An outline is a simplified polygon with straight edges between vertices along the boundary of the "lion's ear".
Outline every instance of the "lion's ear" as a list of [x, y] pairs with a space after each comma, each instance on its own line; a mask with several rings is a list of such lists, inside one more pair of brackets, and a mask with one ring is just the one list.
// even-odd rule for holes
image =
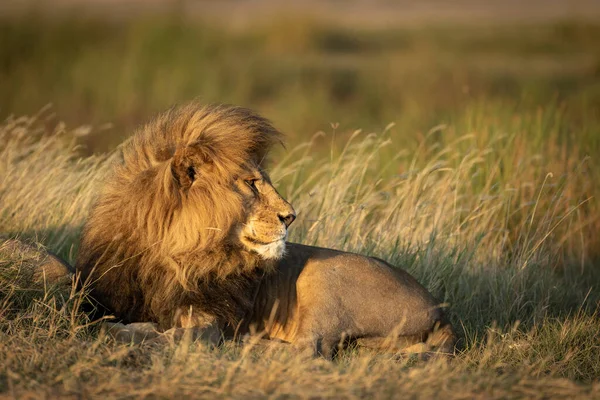
[[200, 171], [212, 168], [212, 161], [208, 150], [196, 145], [189, 145], [187, 146], [183, 146], [176, 149], [171, 165], [171, 171], [175, 180], [182, 189], [186, 190], [190, 188], [199, 175]]

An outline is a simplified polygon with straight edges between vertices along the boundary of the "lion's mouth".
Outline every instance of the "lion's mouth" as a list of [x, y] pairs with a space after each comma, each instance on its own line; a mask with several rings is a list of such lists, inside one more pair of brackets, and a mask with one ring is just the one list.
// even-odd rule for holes
[[272, 241], [268, 242], [261, 241], [255, 238], [249, 237], [250, 236], [245, 236], [244, 239], [253, 244], [264, 246], [270, 245], [277, 242], [286, 240], [285, 239], [285, 236], [283, 236]]
[[246, 241], [246, 245], [248, 249], [259, 254], [262, 258], [267, 259], [280, 259], [285, 253], [286, 244], [285, 240], [287, 235], [284, 235], [270, 242], [266, 242], [249, 236], [244, 236], [244, 240]]

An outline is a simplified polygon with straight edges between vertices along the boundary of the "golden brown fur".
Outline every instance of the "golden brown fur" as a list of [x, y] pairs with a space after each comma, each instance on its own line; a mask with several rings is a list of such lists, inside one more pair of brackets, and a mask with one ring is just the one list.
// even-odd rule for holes
[[271, 268], [272, 262], [260, 262], [259, 255], [242, 247], [237, 239], [237, 227], [245, 222], [252, 205], [243, 189], [231, 190], [240, 177], [260, 177], [260, 169], [271, 146], [280, 141], [280, 135], [267, 120], [244, 108], [223, 105], [205, 106], [192, 104], [167, 111], [142, 128], [122, 147], [120, 160], [116, 162], [86, 224], [76, 268], [91, 287], [93, 295], [99, 303], [125, 321], [155, 321], [165, 328], [181, 323], [176, 320], [191, 307], [211, 309], [208, 314], [216, 314], [233, 324], [239, 320], [248, 306], [257, 271]]
[[390, 336], [401, 343], [399, 350], [421, 343], [444, 352], [451, 352], [455, 341], [454, 334], [436, 300], [409, 274], [380, 260], [349, 253], [285, 242], [288, 227], [295, 218], [294, 209], [274, 190], [264, 169], [264, 160], [270, 147], [279, 140], [279, 134], [266, 120], [246, 109], [228, 106], [201, 106], [193, 104], [170, 110], [147, 125], [123, 146], [121, 158], [108, 178], [89, 219], [82, 239], [77, 268], [92, 290], [92, 295], [100, 304], [125, 322], [156, 322], [162, 330], [174, 327], [198, 328], [214, 336], [215, 329], [227, 335], [256, 331], [327, 357], [332, 355], [339, 340], [352, 339], [368, 347], [383, 348]]
[[414, 278], [400, 268], [393, 267], [382, 260], [351, 253], [288, 242], [287, 253], [278, 263], [274, 272], [265, 276], [256, 295], [252, 310], [247, 317], [248, 330], [261, 332], [268, 338], [288, 342], [301, 349], [329, 357], [335, 352], [338, 345], [353, 342], [364, 347], [397, 352], [431, 352], [452, 353], [456, 339], [453, 330], [438, 303]]

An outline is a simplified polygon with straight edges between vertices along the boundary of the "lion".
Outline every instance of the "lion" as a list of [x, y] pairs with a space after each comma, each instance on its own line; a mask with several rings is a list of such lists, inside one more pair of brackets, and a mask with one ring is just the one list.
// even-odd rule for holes
[[140, 129], [124, 144], [87, 220], [81, 240], [76, 268], [99, 308], [112, 314], [123, 323], [153, 322], [163, 331], [173, 328], [191, 328], [216, 332], [223, 338], [238, 338], [249, 333], [262, 333], [265, 338], [289, 343], [300, 350], [331, 359], [341, 344], [351, 341], [366, 347], [383, 348], [393, 342], [397, 352], [418, 348], [452, 354], [456, 338], [451, 325], [435, 298], [408, 273], [379, 259], [335, 250], [287, 242], [288, 229], [296, 217], [295, 210], [274, 188], [266, 171], [266, 158], [272, 146], [282, 142], [282, 135], [268, 120], [248, 109], [227, 105], [203, 105], [192, 103], [168, 110]]

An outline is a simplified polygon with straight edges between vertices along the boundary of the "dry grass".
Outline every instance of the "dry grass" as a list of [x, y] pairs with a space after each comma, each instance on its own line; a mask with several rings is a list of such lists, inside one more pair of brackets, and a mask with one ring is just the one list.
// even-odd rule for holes
[[[292, 230], [292, 240], [377, 255], [409, 270], [441, 300], [450, 304], [453, 321], [463, 335], [463, 348], [451, 362], [436, 361], [427, 363], [349, 350], [333, 362], [301, 358], [285, 349], [263, 349], [229, 344], [213, 350], [199, 343], [158, 346], [131, 346], [112, 343], [80, 309], [83, 295], [67, 288], [32, 290], [21, 279], [24, 269], [32, 267], [26, 261], [0, 255], [0, 394], [17, 397], [195, 397], [468, 398], [599, 398], [600, 390], [599, 276], [593, 238], [599, 218], [592, 168], [554, 139], [551, 124], [545, 126], [546, 143], [537, 154], [529, 141], [532, 131], [510, 132], [505, 136], [483, 132], [470, 136], [458, 127], [447, 127], [443, 141], [438, 128], [422, 139], [415, 153], [384, 156], [391, 134], [369, 135], [357, 132], [342, 151], [333, 146], [329, 157], [312, 159], [311, 143], [288, 151], [285, 158], [274, 166], [272, 175], [281, 193], [291, 201], [300, 215]], [[0, 128], [0, 233], [38, 240], [73, 262], [78, 235], [110, 155], [79, 159], [73, 145], [77, 131], [46, 132], [43, 115], [6, 120]]]

